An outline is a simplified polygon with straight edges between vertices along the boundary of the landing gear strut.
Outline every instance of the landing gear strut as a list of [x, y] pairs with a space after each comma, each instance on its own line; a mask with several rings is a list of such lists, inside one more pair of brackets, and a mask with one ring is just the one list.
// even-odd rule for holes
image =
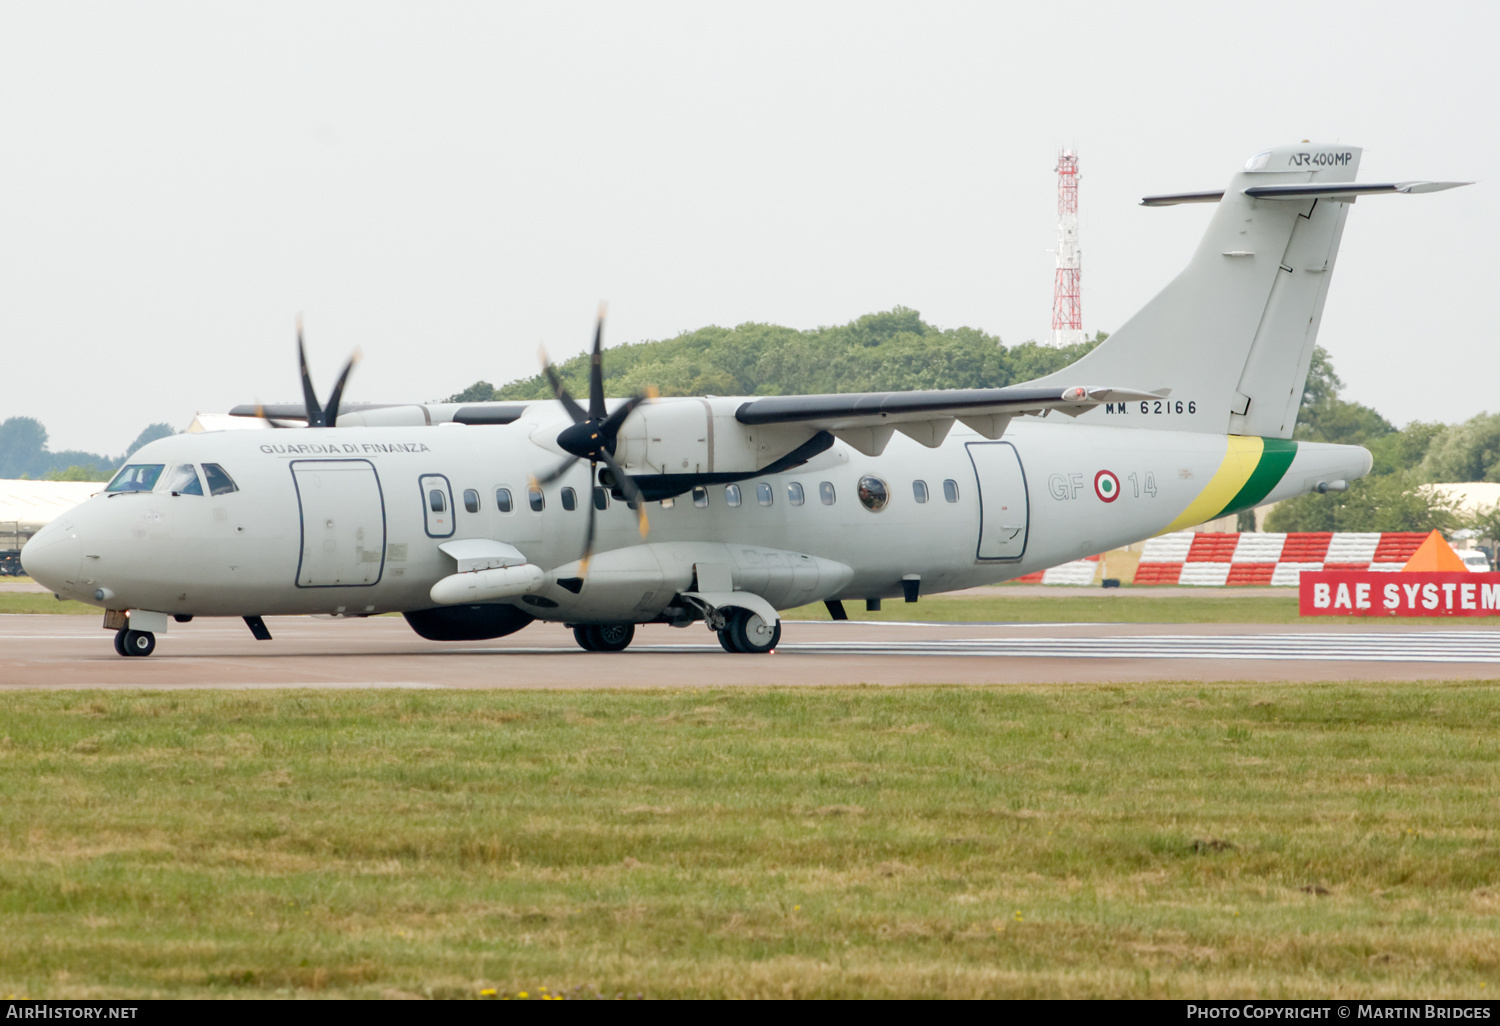
[[747, 609], [735, 608], [727, 613], [724, 628], [717, 632], [721, 645], [727, 652], [746, 654], [761, 654], [771, 652], [780, 641], [781, 627], [779, 620], [771, 626], [759, 615]]
[[153, 633], [146, 631], [137, 631], [126, 628], [118, 631], [115, 636], [114, 641], [115, 651], [122, 656], [128, 656], [142, 657], [151, 655], [155, 646], [155, 638]]
[[580, 625], [573, 628], [575, 639], [580, 647], [588, 651], [617, 652], [625, 650], [633, 640], [635, 629], [634, 624], [626, 624]]

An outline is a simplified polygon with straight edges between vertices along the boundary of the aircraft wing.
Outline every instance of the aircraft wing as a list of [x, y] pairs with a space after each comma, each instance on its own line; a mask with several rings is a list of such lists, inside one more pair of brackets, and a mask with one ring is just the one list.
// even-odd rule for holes
[[1044, 415], [1055, 409], [1073, 417], [1105, 403], [1162, 399], [1170, 390], [1151, 392], [1109, 387], [1072, 387], [1063, 390], [1025, 385], [1001, 388], [764, 397], [742, 403], [734, 418], [744, 425], [794, 424], [828, 431], [867, 455], [879, 455], [896, 430], [932, 448], [941, 443], [956, 420], [989, 438], [1000, 438], [1011, 418], [1018, 415]]

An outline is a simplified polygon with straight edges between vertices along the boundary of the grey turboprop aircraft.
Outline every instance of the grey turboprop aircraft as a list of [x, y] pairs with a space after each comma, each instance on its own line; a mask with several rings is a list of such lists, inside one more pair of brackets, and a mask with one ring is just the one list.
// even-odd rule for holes
[[778, 611], [821, 600], [841, 619], [846, 601], [904, 598], [997, 582], [1258, 505], [1345, 486], [1372, 466], [1365, 448], [1291, 441], [1346, 215], [1358, 197], [1451, 189], [1457, 182], [1355, 183], [1360, 148], [1302, 143], [1257, 153], [1223, 190], [1146, 197], [1144, 204], [1218, 203], [1202, 242], [1185, 269], [1114, 334], [1071, 367], [1037, 380], [1003, 388], [870, 394], [605, 399], [597, 331], [586, 406], [572, 399], [548, 366], [555, 402], [343, 406], [347, 365], [327, 404], [318, 403], [302, 358], [304, 405], [232, 410], [299, 430], [209, 432], [174, 436], [144, 446], [101, 492], [36, 534], [21, 555], [27, 572], [61, 596], [101, 606], [120, 655], [147, 656], [170, 624], [207, 616], [243, 617], [257, 638], [270, 639], [263, 616], [308, 614], [356, 617], [399, 611], [421, 637], [444, 642], [499, 638], [539, 620], [568, 625], [584, 650], [624, 650], [639, 623], [706, 624], [731, 653], [770, 652], [782, 634]]

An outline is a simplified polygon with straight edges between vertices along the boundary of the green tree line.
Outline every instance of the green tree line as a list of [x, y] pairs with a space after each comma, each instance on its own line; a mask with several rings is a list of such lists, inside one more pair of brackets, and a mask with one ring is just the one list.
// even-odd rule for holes
[[[653, 387], [666, 396], [804, 394], [993, 387], [1036, 378], [1074, 362], [1105, 337], [1103, 333], [1078, 345], [1056, 349], [1031, 342], [1006, 348], [997, 337], [973, 328], [939, 329], [923, 321], [916, 310], [900, 307], [864, 316], [844, 325], [800, 330], [752, 322], [732, 328], [706, 327], [663, 340], [624, 344], [608, 349], [603, 360], [607, 395], [639, 394]], [[553, 390], [540, 373], [496, 388], [483, 380], [448, 398], [450, 402], [551, 399]], [[559, 375], [574, 396], [586, 395], [589, 358], [586, 353], [557, 365]]]
[[48, 445], [48, 433], [40, 421], [30, 417], [12, 417], [0, 422], [0, 479], [32, 478], [36, 479], [98, 481], [107, 480], [131, 453], [150, 442], [175, 433], [169, 424], [162, 423], [151, 424], [141, 432], [119, 458], [77, 450], [52, 451]]

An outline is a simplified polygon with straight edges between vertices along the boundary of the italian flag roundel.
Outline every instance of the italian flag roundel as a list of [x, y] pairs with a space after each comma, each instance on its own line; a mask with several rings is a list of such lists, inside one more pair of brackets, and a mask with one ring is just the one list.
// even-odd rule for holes
[[1115, 474], [1107, 470], [1100, 470], [1094, 478], [1094, 487], [1097, 495], [1100, 500], [1107, 503], [1115, 501], [1118, 497], [1120, 489], [1120, 482]]

